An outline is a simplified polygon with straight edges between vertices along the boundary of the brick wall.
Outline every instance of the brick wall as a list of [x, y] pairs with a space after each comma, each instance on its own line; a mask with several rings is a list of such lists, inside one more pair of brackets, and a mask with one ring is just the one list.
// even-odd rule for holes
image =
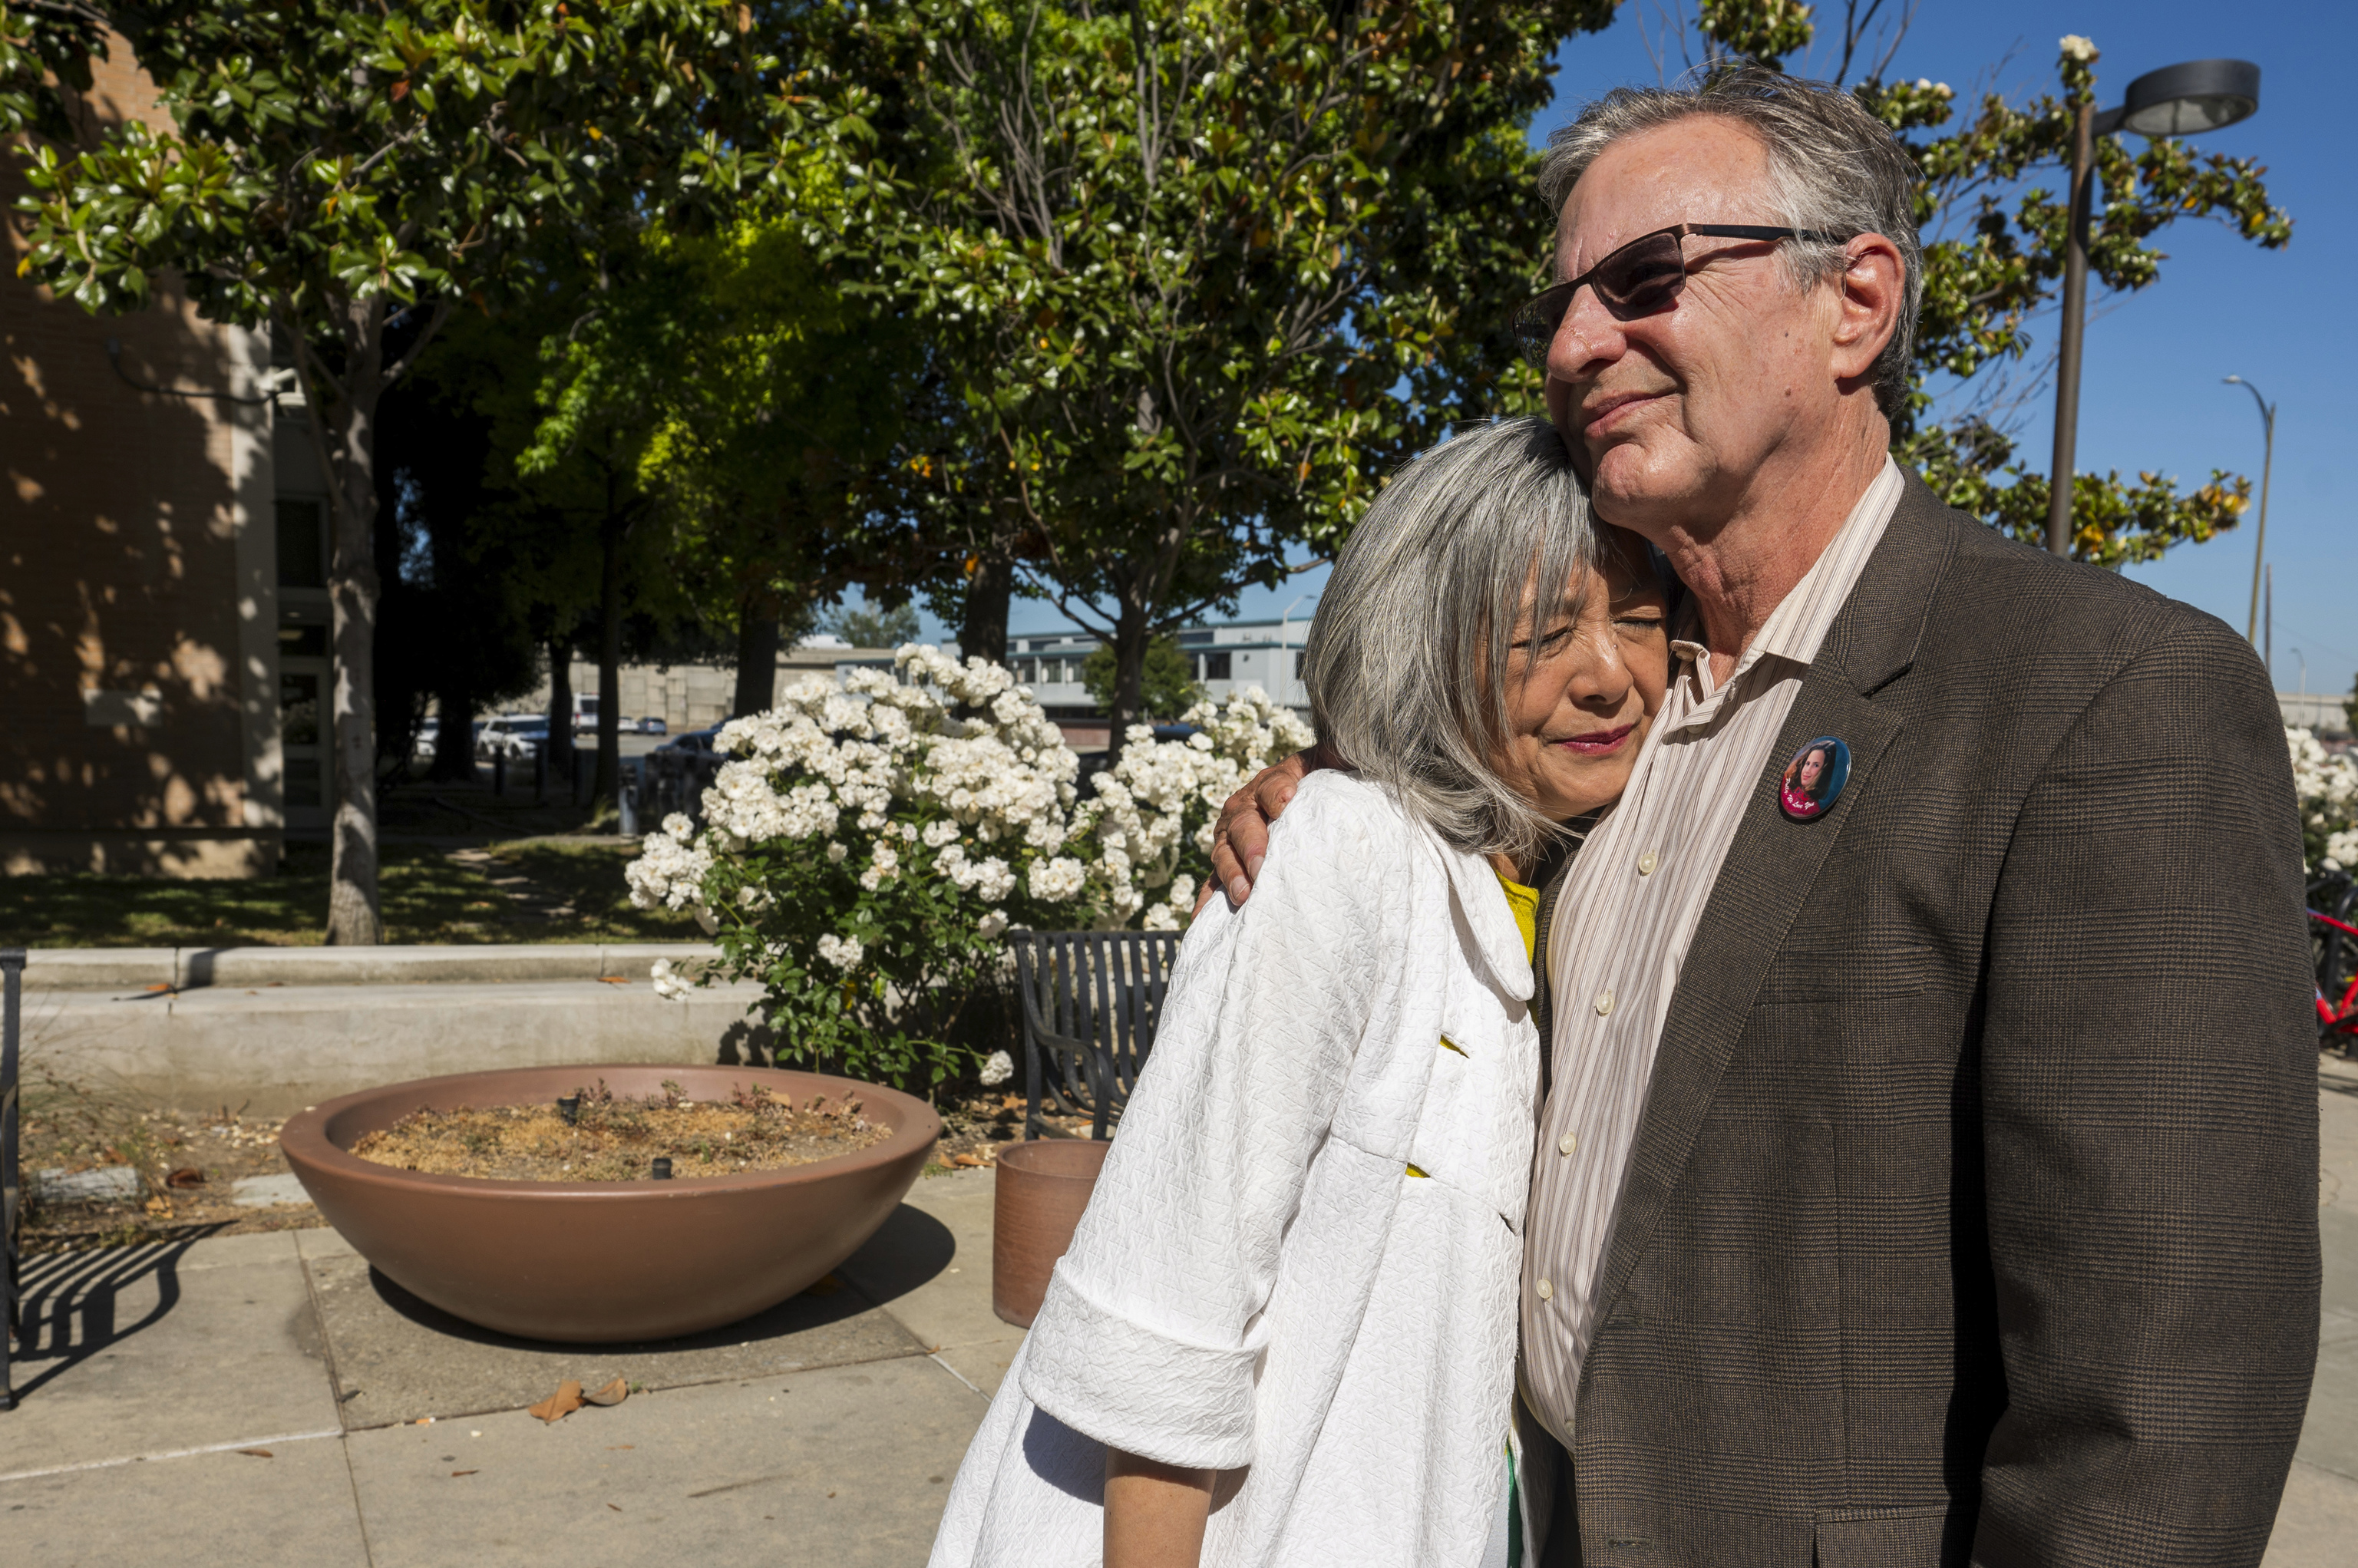
[[[201, 321], [169, 284], [144, 311], [96, 318], [16, 276], [25, 220], [12, 216], [0, 258], [0, 871], [80, 869], [181, 875], [256, 874], [275, 865], [277, 851], [275, 612], [269, 527], [270, 441], [265, 409], [135, 391], [110, 362], [106, 342], [119, 339], [122, 369], [149, 385], [253, 395], [268, 365], [257, 335]], [[86, 123], [169, 122], [118, 39], [84, 106]], [[13, 150], [0, 149], [0, 211], [24, 192]]]

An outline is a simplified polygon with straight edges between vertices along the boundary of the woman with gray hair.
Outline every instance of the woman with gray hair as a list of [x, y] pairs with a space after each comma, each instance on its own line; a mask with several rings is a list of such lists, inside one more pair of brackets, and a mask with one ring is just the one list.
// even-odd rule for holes
[[1148, 1568], [1332, 1563], [1429, 1568], [1508, 1562], [1512, 1536], [1509, 1452], [1521, 1230], [1541, 1076], [1531, 1011], [1535, 887], [1582, 817], [1618, 797], [1667, 683], [1666, 598], [1639, 546], [1593, 523], [1563, 443], [1545, 421], [1518, 418], [1464, 432], [1392, 478], [1341, 555], [1313, 625], [1304, 672], [1322, 744], [1349, 763], [1303, 781], [1247, 907], [1214, 901], [1187, 934], [1157, 1034], [1088, 1208], [954, 1486], [932, 1556], [936, 1568]]

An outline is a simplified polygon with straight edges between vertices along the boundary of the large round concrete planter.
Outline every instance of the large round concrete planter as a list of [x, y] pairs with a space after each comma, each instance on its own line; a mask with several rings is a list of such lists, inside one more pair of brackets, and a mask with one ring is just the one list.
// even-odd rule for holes
[[[511, 1335], [542, 1340], [594, 1343], [671, 1337], [731, 1323], [772, 1306], [818, 1281], [873, 1235], [919, 1175], [940, 1131], [939, 1118], [920, 1099], [861, 1081], [779, 1069], [604, 1065], [508, 1070], [426, 1078], [344, 1097], [292, 1118], [282, 1130], [282, 1150], [323, 1217], [373, 1265], [416, 1296], [465, 1320]], [[528, 1183], [424, 1174], [363, 1161], [346, 1152], [356, 1140], [417, 1109], [547, 1101], [601, 1078], [616, 1095], [650, 1096], [670, 1078], [695, 1099], [723, 1100], [732, 1087], [757, 1084], [800, 1099], [855, 1092], [870, 1119], [892, 1130], [887, 1141], [847, 1156], [783, 1170], [707, 1178], [617, 1183]]]
[[1090, 1197], [1110, 1142], [1090, 1140], [1040, 1140], [1010, 1146], [998, 1156], [994, 1181], [993, 1310], [1002, 1321], [1028, 1330], [1041, 1308], [1055, 1263], [1065, 1253]]

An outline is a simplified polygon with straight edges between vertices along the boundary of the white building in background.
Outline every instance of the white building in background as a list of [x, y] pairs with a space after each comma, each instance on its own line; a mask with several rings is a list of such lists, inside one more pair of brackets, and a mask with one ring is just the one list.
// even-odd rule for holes
[[[1307, 718], [1309, 698], [1301, 680], [1302, 657], [1310, 624], [1307, 616], [1277, 620], [1212, 622], [1182, 629], [1176, 637], [1190, 661], [1192, 676], [1216, 700], [1253, 686]], [[1102, 640], [1094, 633], [1075, 630], [1011, 635], [1009, 661], [1017, 676], [1052, 713], [1098, 713], [1081, 679], [1081, 664]]]
[[[1217, 701], [1255, 686], [1308, 720], [1309, 698], [1301, 680], [1303, 653], [1310, 624], [1307, 615], [1273, 620], [1212, 622], [1183, 628], [1175, 636], [1190, 662], [1192, 677]], [[1083, 683], [1083, 663], [1104, 641], [1094, 633], [1071, 628], [1010, 634], [1008, 662], [1018, 681], [1031, 691], [1064, 731], [1067, 743], [1085, 752], [1104, 747], [1110, 737], [1107, 717]], [[891, 665], [891, 658], [864, 650], [835, 663], [838, 677], [854, 667]], [[956, 657], [955, 643], [943, 650]]]
[[2351, 728], [2345, 705], [2351, 699], [2346, 695], [2328, 693], [2290, 693], [2277, 692], [2277, 696], [2284, 724], [2309, 729], [2320, 738], [2350, 735]]

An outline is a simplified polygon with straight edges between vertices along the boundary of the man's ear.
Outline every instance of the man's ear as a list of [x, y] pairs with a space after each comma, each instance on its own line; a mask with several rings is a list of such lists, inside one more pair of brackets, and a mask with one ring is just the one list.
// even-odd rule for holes
[[1837, 314], [1832, 336], [1832, 368], [1838, 381], [1847, 386], [1872, 377], [1875, 362], [1898, 330], [1905, 292], [1903, 262], [1896, 244], [1879, 233], [1866, 233], [1851, 239], [1845, 245], [1847, 264], [1835, 281]]

